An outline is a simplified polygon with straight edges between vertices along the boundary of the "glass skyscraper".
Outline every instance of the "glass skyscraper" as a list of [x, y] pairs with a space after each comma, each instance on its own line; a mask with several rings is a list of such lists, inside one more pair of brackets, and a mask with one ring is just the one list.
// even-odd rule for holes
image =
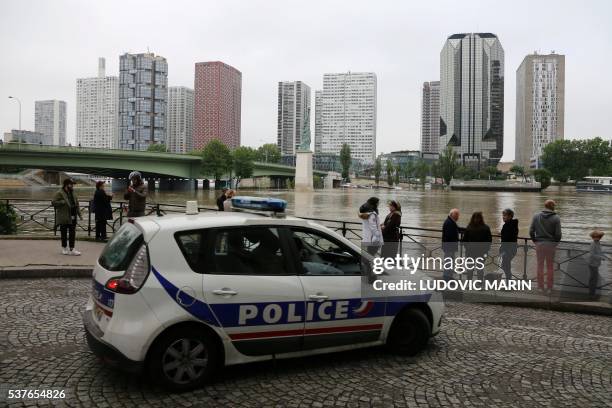
[[496, 35], [489, 33], [472, 33], [468, 34], [452, 34], [447, 40], [440, 54], [440, 128], [439, 151], [442, 152], [449, 145], [457, 152], [463, 165], [479, 169], [489, 166], [496, 166], [503, 154], [504, 73], [504, 51]]

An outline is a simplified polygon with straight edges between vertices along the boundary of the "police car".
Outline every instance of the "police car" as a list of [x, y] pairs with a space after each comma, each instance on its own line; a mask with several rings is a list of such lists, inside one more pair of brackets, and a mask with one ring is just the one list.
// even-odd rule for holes
[[412, 355], [424, 348], [430, 336], [438, 333], [444, 305], [437, 292], [394, 301], [385, 298], [363, 299], [361, 291], [364, 258], [359, 247], [331, 230], [308, 220], [281, 216], [286, 204], [283, 200], [236, 197], [232, 201], [234, 209], [258, 209], [266, 212], [206, 212], [188, 211], [184, 214], [136, 218], [122, 226], [105, 247], [93, 272], [92, 293], [85, 308], [84, 323], [89, 346], [103, 361], [129, 371], [149, 373], [153, 379], [170, 389], [179, 391], [193, 388], [207, 382], [221, 366], [279, 358], [296, 357], [385, 344], [392, 350]]

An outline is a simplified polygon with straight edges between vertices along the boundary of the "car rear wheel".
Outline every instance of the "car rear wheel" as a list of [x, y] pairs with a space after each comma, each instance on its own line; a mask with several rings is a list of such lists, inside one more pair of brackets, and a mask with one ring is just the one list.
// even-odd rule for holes
[[214, 372], [218, 366], [219, 358], [215, 343], [206, 333], [191, 329], [179, 329], [166, 334], [154, 345], [149, 358], [150, 373], [154, 380], [163, 386], [174, 391], [184, 391], [199, 387], [212, 378]]
[[427, 346], [431, 332], [431, 325], [425, 314], [420, 309], [408, 309], [401, 312], [395, 319], [391, 327], [387, 340], [387, 346], [389, 350], [395, 353], [411, 356], [415, 355], [421, 351]]

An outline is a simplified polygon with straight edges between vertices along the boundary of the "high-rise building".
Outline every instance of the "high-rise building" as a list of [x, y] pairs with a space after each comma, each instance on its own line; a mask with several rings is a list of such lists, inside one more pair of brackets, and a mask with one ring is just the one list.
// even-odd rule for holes
[[240, 71], [220, 61], [202, 62], [195, 64], [194, 99], [194, 120], [193, 141], [194, 149], [202, 149], [211, 139], [218, 139], [231, 149], [240, 146], [241, 140], [241, 92], [242, 76]]
[[421, 123], [421, 153], [437, 154], [439, 151], [440, 126], [440, 81], [423, 82], [422, 98]]
[[[277, 132], [277, 144], [282, 155], [294, 155], [299, 148], [301, 141], [301, 137], [307, 115], [310, 122], [310, 87], [301, 81], [286, 81], [278, 83], [278, 109]], [[310, 123], [306, 124], [309, 128]]]
[[343, 143], [350, 145], [352, 157], [370, 163], [375, 160], [376, 152], [377, 85], [377, 79], [375, 73], [369, 72], [356, 73], [352, 72], [343, 73], [325, 74], [323, 80], [323, 87], [321, 99], [321, 153], [339, 154]]
[[118, 144], [118, 104], [119, 82], [118, 77], [105, 75], [105, 58], [98, 58], [98, 76], [94, 77], [77, 79], [76, 112], [76, 138], [77, 144], [83, 147], [110, 149], [117, 148]]
[[50, 139], [52, 145], [63, 146], [66, 144], [66, 102], [57, 100], [46, 100], [44, 101], [35, 101], [35, 132], [42, 133], [49, 141]]
[[321, 148], [322, 126], [322, 90], [315, 90], [315, 121], [314, 144], [314, 149], [315, 153], [321, 153]]
[[472, 33], [468, 34], [454, 34], [448, 38], [441, 52], [440, 79], [440, 128], [439, 151], [445, 150], [447, 146], [452, 146], [459, 156], [462, 164], [477, 169], [488, 166], [496, 166], [503, 154], [504, 70], [504, 51], [496, 35], [489, 33]]
[[194, 99], [194, 92], [192, 88], [182, 87], [168, 87], [168, 94], [167, 137], [166, 135], [167, 149], [169, 152], [180, 153], [187, 153], [193, 149], [192, 135], [193, 131]]
[[540, 55], [535, 53], [526, 56], [517, 70], [516, 95], [516, 130], [515, 163], [526, 168], [541, 168], [540, 158], [544, 147], [551, 142], [564, 139], [565, 65], [565, 56], [552, 53], [548, 55]]
[[167, 83], [168, 67], [166, 59], [151, 53], [132, 54], [127, 53], [120, 56], [119, 93], [119, 148], [130, 150], [146, 150], [152, 144], [165, 144], [167, 103]]

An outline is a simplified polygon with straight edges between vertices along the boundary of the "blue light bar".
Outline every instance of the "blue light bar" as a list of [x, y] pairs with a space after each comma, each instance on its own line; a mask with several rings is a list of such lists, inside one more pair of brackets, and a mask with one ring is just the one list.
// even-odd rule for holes
[[273, 198], [263, 197], [236, 196], [231, 199], [232, 207], [240, 209], [256, 210], [261, 211], [284, 212], [288, 203], [285, 200]]

